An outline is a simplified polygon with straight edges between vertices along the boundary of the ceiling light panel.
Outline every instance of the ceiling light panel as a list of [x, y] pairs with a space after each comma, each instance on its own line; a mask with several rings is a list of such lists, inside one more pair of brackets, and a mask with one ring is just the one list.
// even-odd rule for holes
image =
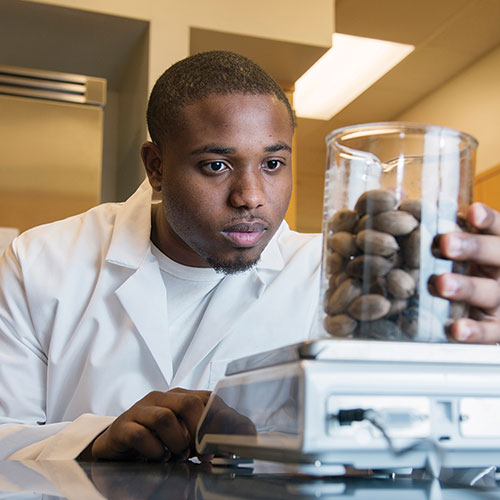
[[332, 47], [305, 73], [295, 83], [295, 90], [293, 96], [293, 101], [296, 114], [300, 117], [329, 120], [373, 84], [414, 50], [414, 46], [399, 43], [336, 33], [332, 35]]

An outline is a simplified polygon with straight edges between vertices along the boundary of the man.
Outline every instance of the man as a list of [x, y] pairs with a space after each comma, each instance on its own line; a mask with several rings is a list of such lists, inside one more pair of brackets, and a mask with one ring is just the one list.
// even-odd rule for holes
[[[291, 146], [294, 118], [287, 99], [274, 81], [251, 61], [231, 53], [211, 52], [184, 59], [165, 72], [153, 88], [148, 108], [148, 124], [152, 141], [143, 145], [142, 156], [151, 188], [159, 193], [163, 203], [151, 206], [151, 189], [144, 183], [126, 203], [102, 205], [82, 215], [28, 231], [15, 240], [0, 263], [0, 423], [0, 450], [4, 457], [40, 459], [56, 458], [115, 459], [186, 457], [194, 454], [194, 433], [209, 394], [229, 360], [314, 337], [319, 290], [320, 236], [294, 234], [282, 221], [291, 195]], [[464, 299], [477, 306], [487, 306], [488, 321], [461, 320], [454, 325], [453, 335], [461, 338], [466, 331], [472, 332], [467, 340], [494, 342], [500, 331], [496, 320], [499, 297], [496, 268], [489, 267], [490, 277], [464, 278], [452, 275], [440, 276], [435, 283], [436, 292], [451, 299]], [[469, 221], [488, 235], [445, 235], [439, 243], [442, 254], [457, 259], [476, 257], [478, 263], [499, 267], [500, 216], [482, 205], [474, 205], [469, 212]]]
[[148, 120], [152, 141], [144, 144], [142, 155], [151, 186], [161, 194], [162, 204], [151, 207], [151, 188], [144, 184], [125, 204], [107, 204], [75, 217], [26, 232], [10, 247], [0, 265], [0, 422], [13, 425], [0, 427], [0, 453], [9, 458], [74, 458], [91, 443], [82, 457], [94, 458], [165, 458], [165, 447], [176, 457], [192, 453], [195, 428], [209, 392], [166, 391], [172, 387], [211, 390], [232, 359], [313, 337], [319, 291], [319, 258], [322, 240], [316, 235], [297, 235], [281, 224], [292, 192], [291, 151], [294, 117], [282, 90], [264, 71], [247, 59], [232, 54], [216, 52], [188, 58], [169, 69], [154, 86], [148, 108]]

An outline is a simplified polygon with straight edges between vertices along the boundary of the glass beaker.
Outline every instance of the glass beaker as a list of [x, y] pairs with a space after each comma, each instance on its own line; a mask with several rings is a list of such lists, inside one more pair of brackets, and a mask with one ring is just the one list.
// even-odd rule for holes
[[464, 214], [472, 200], [475, 159], [477, 141], [469, 135], [452, 129], [422, 124], [391, 122], [353, 126], [335, 130], [327, 138], [327, 164], [323, 224], [324, 242], [322, 268], [322, 326], [333, 337], [428, 342], [447, 342], [446, 325], [468, 314], [465, 303], [453, 302], [431, 295], [428, 290], [428, 277], [446, 272], [468, 273], [468, 265], [433, 256], [431, 247], [434, 237], [442, 233], [467, 230]]

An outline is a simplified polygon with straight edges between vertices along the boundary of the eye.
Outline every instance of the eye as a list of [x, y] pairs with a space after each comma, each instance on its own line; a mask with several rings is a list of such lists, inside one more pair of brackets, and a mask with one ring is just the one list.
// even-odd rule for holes
[[215, 174], [220, 173], [226, 170], [228, 167], [224, 162], [220, 161], [215, 161], [207, 163], [203, 164], [203, 169], [207, 172], [211, 174]]
[[276, 159], [272, 159], [265, 162], [265, 168], [272, 171], [279, 169], [283, 164], [282, 161]]

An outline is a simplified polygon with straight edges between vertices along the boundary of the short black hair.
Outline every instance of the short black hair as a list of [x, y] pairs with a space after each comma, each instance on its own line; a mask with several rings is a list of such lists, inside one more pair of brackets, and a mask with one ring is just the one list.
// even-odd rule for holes
[[238, 54], [226, 51], [210, 51], [193, 55], [174, 64], [163, 73], [154, 85], [149, 99], [147, 111], [147, 122], [150, 135], [154, 143], [161, 144], [176, 127], [176, 121], [179, 117], [179, 112], [186, 106], [211, 95], [227, 95], [239, 93], [257, 95], [271, 95], [284, 103], [289, 113], [292, 129], [295, 125], [294, 114], [290, 104], [283, 90], [274, 79], [259, 66], [249, 59]]

